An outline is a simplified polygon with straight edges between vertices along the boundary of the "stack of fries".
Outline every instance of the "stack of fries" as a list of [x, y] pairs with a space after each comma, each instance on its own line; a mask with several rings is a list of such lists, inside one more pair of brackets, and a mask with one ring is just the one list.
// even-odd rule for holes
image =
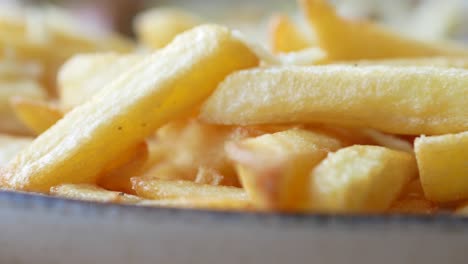
[[[144, 206], [310, 213], [413, 213], [430, 214], [442, 211], [468, 213], [468, 92], [468, 48], [450, 43], [430, 43], [412, 39], [373, 23], [343, 19], [326, 0], [300, 0], [299, 4], [311, 30], [303, 30], [288, 15], [273, 15], [270, 25], [270, 50], [246, 40], [241, 34], [219, 25], [201, 25], [202, 20], [186, 12], [169, 9], [147, 11], [136, 19], [134, 25], [138, 38], [138, 49], [119, 35], [95, 39], [72, 29], [59, 30], [49, 23], [43, 12], [40, 26], [46, 34], [43, 43], [29, 37], [29, 17], [13, 21], [1, 20], [0, 26], [4, 28], [0, 42], [11, 55], [2, 57], [1, 72], [0, 114], [2, 119], [0, 187], [4, 189], [42, 193], [73, 199], [130, 204]], [[56, 85], [44, 76], [56, 76]]]

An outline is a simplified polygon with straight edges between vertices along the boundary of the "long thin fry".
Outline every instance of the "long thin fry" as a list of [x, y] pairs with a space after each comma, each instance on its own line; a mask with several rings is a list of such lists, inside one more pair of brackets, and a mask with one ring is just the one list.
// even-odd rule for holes
[[440, 134], [464, 131], [468, 129], [468, 113], [466, 109], [468, 102], [468, 71], [461, 69], [445, 69], [430, 67], [397, 67], [379, 66], [359, 67], [336, 65], [334, 66], [285, 67], [239, 71], [229, 76], [205, 103], [201, 111], [201, 117], [208, 122], [222, 124], [239, 124], [243, 125], [277, 123], [303, 123], [320, 122], [332, 124], [374, 128], [385, 132], [399, 134]]
[[94, 182], [100, 171], [123, 151], [150, 135], [156, 129], [171, 119], [182, 116], [209, 95], [223, 78], [232, 71], [254, 66], [258, 63], [257, 57], [225, 28], [213, 25], [207, 25], [198, 27], [179, 36], [164, 49], [150, 56], [134, 66], [127, 72], [108, 85], [89, 101], [70, 112], [59, 122], [37, 138], [32, 145], [16, 157], [1, 174], [4, 185], [18, 189], [45, 192], [52, 186], [62, 183], [85, 183]]

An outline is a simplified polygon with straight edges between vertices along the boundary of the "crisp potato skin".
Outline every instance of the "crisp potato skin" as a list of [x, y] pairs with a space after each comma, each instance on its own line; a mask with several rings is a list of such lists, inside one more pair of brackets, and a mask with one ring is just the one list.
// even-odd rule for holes
[[378, 146], [374, 146], [355, 145], [340, 150], [331, 154], [311, 172], [311, 182], [310, 189], [314, 208], [319, 211], [330, 212], [353, 213], [372, 213], [383, 212], [389, 208], [393, 201], [397, 199], [406, 184], [412, 179], [417, 177], [417, 171], [416, 162], [413, 155], [406, 152], [398, 151]]
[[48, 192], [50, 187], [63, 183], [94, 183], [102, 170], [123, 151], [136, 144], [151, 134], [160, 126], [175, 118], [181, 117], [206, 98], [229, 73], [241, 69], [255, 66], [259, 63], [256, 56], [226, 28], [213, 25], [207, 25], [198, 27], [179, 36], [164, 49], [151, 55], [135, 65], [104, 88], [90, 100], [74, 109], [56, 124], [40, 136], [26, 149], [17, 156], [6, 168], [6, 172], [2, 175], [7, 186], [22, 190]]
[[468, 198], [468, 131], [462, 133], [428, 137], [424, 136], [420, 137], [415, 140], [415, 152], [418, 164], [421, 181], [426, 197], [432, 201], [441, 202], [447, 202], [456, 201]]
[[468, 130], [468, 113], [466, 109], [468, 102], [468, 72], [462, 69], [446, 69], [430, 67], [400, 67], [378, 66], [358, 67], [342, 65], [300, 67], [294, 66], [247, 70], [234, 73], [227, 78], [204, 104], [201, 111], [201, 118], [207, 122], [221, 124], [238, 124], [242, 125], [280, 123], [324, 123], [377, 129], [387, 133], [418, 135], [423, 134], [429, 135], [459, 132]]

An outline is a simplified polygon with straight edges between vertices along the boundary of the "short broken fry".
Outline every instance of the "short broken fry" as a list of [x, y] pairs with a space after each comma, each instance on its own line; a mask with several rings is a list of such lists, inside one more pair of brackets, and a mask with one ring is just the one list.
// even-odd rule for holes
[[396, 200], [405, 186], [409, 181], [417, 176], [417, 169], [416, 162], [412, 154], [377, 146], [368, 146], [357, 145], [345, 148], [332, 153], [316, 167], [310, 175], [311, 179], [310, 190], [314, 207], [317, 211], [328, 212], [351, 213], [376, 213], [383, 212], [389, 208], [394, 200]]
[[299, 129], [294, 129], [272, 134], [268, 134], [227, 145], [226, 150], [229, 156], [235, 163], [243, 186], [257, 208], [269, 210], [292, 211], [305, 211], [310, 210], [310, 199], [308, 195], [309, 177], [310, 171], [326, 156], [329, 151], [336, 151], [341, 147], [341, 143], [334, 138], [321, 134]]
[[418, 164], [421, 181], [426, 197], [430, 200], [437, 202], [450, 202], [468, 199], [468, 131], [462, 133], [428, 137], [422, 136], [415, 140], [415, 152]]
[[136, 196], [127, 194], [122, 192], [110, 191], [91, 184], [64, 184], [55, 186], [50, 189], [50, 194], [54, 196], [70, 199], [86, 201], [100, 202], [123, 203], [127, 203], [131, 204], [139, 202], [141, 199]]

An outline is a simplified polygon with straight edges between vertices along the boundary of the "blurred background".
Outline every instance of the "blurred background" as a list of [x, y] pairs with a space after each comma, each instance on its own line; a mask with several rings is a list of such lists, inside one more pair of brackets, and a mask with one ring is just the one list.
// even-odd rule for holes
[[[235, 1], [223, 0], [210, 1], [204, 0], [76, 0], [0, 0], [1, 8], [7, 10], [6, 6], [39, 5], [52, 5], [65, 8], [82, 22], [84, 27], [92, 28], [96, 32], [113, 29], [128, 35], [133, 35], [132, 26], [132, 20], [138, 12], [153, 7], [181, 7], [195, 13], [207, 21], [223, 23], [239, 29], [256, 38], [262, 38], [266, 32], [266, 19], [273, 11], [293, 14], [297, 13], [297, 5], [295, 0], [239, 0]], [[468, 21], [468, 0], [333, 0], [341, 13], [347, 16], [361, 18], [370, 18], [386, 24], [400, 31], [421, 39], [434, 40], [452, 38], [450, 39], [466, 40], [468, 35], [467, 25]]]

